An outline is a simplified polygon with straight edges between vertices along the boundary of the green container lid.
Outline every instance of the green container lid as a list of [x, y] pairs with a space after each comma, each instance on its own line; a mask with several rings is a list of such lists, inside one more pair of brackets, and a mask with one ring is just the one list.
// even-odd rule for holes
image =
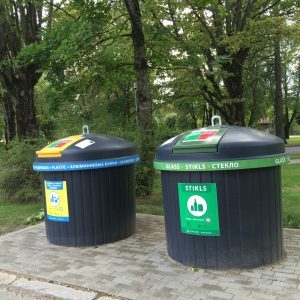
[[228, 127], [222, 126], [211, 126], [197, 130], [191, 131], [182, 136], [173, 147], [173, 154], [186, 153], [212, 152], [218, 152], [218, 145], [223, 136], [228, 129]]
[[[285, 148], [284, 141], [276, 136], [252, 129], [238, 126], [221, 125], [221, 121], [219, 116], [212, 117], [212, 126], [191, 131], [181, 134], [168, 140], [156, 149], [156, 156], [154, 162], [154, 168], [158, 170], [175, 171], [217, 171], [247, 169], [270, 167], [275, 166], [279, 166], [288, 162], [288, 158], [285, 152]], [[219, 125], [214, 124], [214, 119], [219, 119]]]

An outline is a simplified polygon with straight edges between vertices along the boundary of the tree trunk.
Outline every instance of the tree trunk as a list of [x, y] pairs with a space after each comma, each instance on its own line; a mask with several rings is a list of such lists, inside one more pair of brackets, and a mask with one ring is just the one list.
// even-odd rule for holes
[[290, 126], [289, 122], [290, 120], [289, 115], [288, 96], [288, 91], [287, 74], [287, 65], [286, 63], [282, 69], [283, 71], [283, 76], [284, 98], [283, 96], [284, 102], [284, 134], [285, 140], [290, 138], [289, 137]]
[[289, 133], [291, 124], [290, 123], [289, 111], [288, 102], [288, 94], [287, 77], [287, 72], [286, 67], [285, 65], [284, 72], [284, 106], [285, 111], [284, 120], [284, 137], [285, 139], [289, 139]]
[[280, 43], [279, 37], [275, 39], [274, 48], [274, 60], [275, 82], [275, 99], [274, 103], [275, 113], [275, 135], [281, 138], [284, 139], [285, 134], [284, 131], [284, 123], [283, 110], [282, 89], [281, 82], [282, 84], [281, 65]]
[[201, 127], [204, 127], [205, 125], [206, 118], [207, 112], [206, 103], [204, 103], [202, 107], [202, 123]]
[[192, 119], [192, 128], [198, 128], [197, 119], [194, 108], [193, 104], [190, 104], [189, 107], [189, 113]]
[[2, 98], [2, 102], [4, 115], [5, 131], [6, 142], [13, 140], [16, 136], [21, 140], [27, 137], [32, 137], [36, 136], [37, 130], [36, 110], [34, 103], [34, 87], [40, 76], [40, 75], [34, 72], [34, 69], [30, 68], [25, 68], [17, 70], [13, 70], [9, 67], [6, 67], [2, 72], [1, 80], [0, 82], [4, 90], [4, 94]]
[[136, 74], [136, 81], [137, 85], [136, 87], [137, 107], [138, 125], [139, 123], [138, 131], [140, 146], [141, 162], [142, 166], [137, 174], [137, 180], [141, 193], [148, 195], [152, 192], [153, 179], [154, 175], [154, 171], [152, 166], [154, 154], [154, 132], [152, 120], [152, 103], [150, 93], [148, 74], [148, 67], [146, 58], [144, 34], [143, 33], [140, 8], [138, 0], [124, 0], [130, 19], [131, 27], [131, 34], [134, 51], [134, 62]]
[[5, 129], [5, 139], [6, 143], [13, 140], [16, 136], [16, 121], [15, 110], [13, 100], [8, 93], [4, 92], [2, 99], [3, 112]]
[[257, 87], [257, 85], [255, 82], [254, 85], [252, 87], [252, 103], [251, 108], [250, 115], [248, 123], [248, 127], [252, 127], [254, 123], [256, 118], [257, 106], [257, 101], [258, 99], [256, 91]]
[[0, 83], [4, 92], [2, 99], [6, 137], [6, 142], [10, 141], [17, 136], [21, 139], [35, 136], [37, 132], [37, 128], [36, 111], [34, 103], [34, 87], [41, 75], [37, 73], [39, 66], [33, 63], [21, 67], [14, 65], [14, 61], [23, 47], [33, 43], [39, 42], [39, 37], [38, 32], [41, 27], [43, 3], [43, 0], [33, 1], [12, 1], [5, 4], [0, 3], [0, 61], [2, 61], [2, 66], [0, 70]]
[[34, 88], [35, 84], [30, 77], [30, 75], [22, 74], [18, 80], [17, 90], [16, 105], [16, 112], [17, 134], [19, 139], [23, 139], [27, 137], [32, 137], [36, 136], [37, 132], [36, 110], [34, 103]]
[[2, 95], [2, 99], [3, 115], [5, 130], [5, 137], [6, 143], [13, 140], [17, 136], [16, 123], [16, 113], [15, 106], [16, 102], [15, 87], [13, 72], [10, 67], [3, 67], [0, 74], [0, 84], [3, 90]]
[[284, 129], [284, 136], [285, 140], [289, 139], [290, 135], [289, 133], [290, 131], [290, 126], [287, 124], [285, 124]]
[[297, 81], [298, 83], [297, 88], [296, 99], [293, 108], [289, 107], [288, 102], [288, 88], [287, 69], [287, 65], [285, 65], [284, 70], [284, 80], [283, 84], [284, 88], [284, 102], [285, 106], [284, 125], [284, 129], [285, 139], [289, 139], [290, 135], [290, 129], [295, 119], [298, 112], [298, 108], [300, 92], [299, 86], [300, 88], [300, 64], [298, 67], [298, 74]]
[[[243, 74], [243, 65], [248, 53], [249, 49], [241, 49], [237, 54], [233, 55], [231, 62], [223, 65], [224, 70], [229, 74], [223, 78], [224, 83], [229, 96], [232, 103], [226, 105], [228, 113], [228, 123], [232, 125], [245, 126], [245, 112], [243, 100], [243, 96], [244, 90], [242, 78]], [[219, 53], [225, 54], [227, 50], [219, 49]]]
[[209, 126], [211, 125], [211, 119], [214, 114], [213, 111], [212, 107], [207, 103], [204, 105], [206, 105], [205, 110], [205, 114], [202, 127]]

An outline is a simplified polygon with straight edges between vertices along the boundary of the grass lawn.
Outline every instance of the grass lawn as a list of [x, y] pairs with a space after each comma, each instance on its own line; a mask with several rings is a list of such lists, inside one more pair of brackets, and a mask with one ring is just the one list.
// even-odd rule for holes
[[291, 159], [300, 159], [300, 154], [292, 154], [288, 155], [290, 158]]
[[[285, 227], [300, 228], [300, 164], [292, 164], [288, 165], [282, 165], [282, 187], [283, 195], [282, 193], [283, 201], [283, 222]], [[161, 190], [160, 176], [158, 174], [155, 178], [154, 190], [154, 194], [149, 197], [137, 199], [137, 212], [150, 214], [163, 215], [163, 203], [162, 199]]]
[[291, 165], [286, 165], [282, 167], [282, 189], [283, 195], [282, 193], [283, 201], [283, 216], [284, 226], [289, 227], [300, 228], [300, 164], [289, 164]]
[[300, 147], [300, 135], [296, 135], [294, 136], [290, 136], [290, 137], [287, 141], [287, 145], [285, 146], [292, 146], [299, 145]]
[[137, 201], [136, 211], [139, 213], [151, 214], [158, 215], [163, 215], [163, 204], [161, 186], [160, 174], [156, 174], [154, 179], [153, 192], [151, 196], [137, 198], [136, 203]]
[[26, 226], [25, 222], [26, 218], [27, 218], [33, 214], [38, 213], [42, 207], [42, 203], [33, 203], [25, 204], [5, 202], [0, 199], [0, 235], [12, 231], [19, 229]]

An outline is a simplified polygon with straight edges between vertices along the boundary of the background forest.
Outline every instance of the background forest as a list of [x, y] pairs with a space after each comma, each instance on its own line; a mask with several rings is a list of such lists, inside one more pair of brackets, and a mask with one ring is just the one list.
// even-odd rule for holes
[[286, 140], [290, 134], [300, 134], [300, 106], [299, 102], [300, 84], [300, 2], [287, 0], [160, 0], [87, 1], [77, 0], [0, 0], [0, 94], [2, 115], [0, 129], [2, 139], [0, 147], [0, 186], [6, 199], [26, 202], [40, 198], [38, 175], [30, 170], [36, 149], [56, 139], [80, 133], [83, 124], [88, 124], [91, 132], [118, 136], [134, 142], [138, 145], [142, 161], [137, 168], [137, 191], [139, 195], [149, 195], [152, 190], [154, 172], [152, 166], [155, 147], [170, 137], [184, 131], [209, 125], [211, 115], [220, 114], [224, 123], [257, 128], [261, 119], [270, 119], [273, 133]]

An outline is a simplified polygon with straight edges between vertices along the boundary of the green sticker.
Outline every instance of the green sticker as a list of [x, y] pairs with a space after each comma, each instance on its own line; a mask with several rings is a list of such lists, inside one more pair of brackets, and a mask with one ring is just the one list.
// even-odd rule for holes
[[188, 153], [217, 152], [218, 145], [223, 136], [229, 129], [218, 126], [211, 127], [203, 128], [199, 130], [195, 130], [188, 133], [178, 140], [174, 146], [173, 144], [173, 154]]
[[166, 162], [160, 161], [154, 161], [154, 168], [158, 170], [175, 171], [214, 171], [235, 170], [246, 169], [261, 168], [277, 166], [283, 165], [288, 163], [288, 155], [283, 155], [281, 156], [277, 156], [265, 158], [255, 159], [251, 159], [228, 161], [224, 161], [204, 162], [198, 161], [200, 162], [189, 162], [167, 161]]
[[193, 141], [198, 140], [198, 139], [202, 132], [202, 130], [196, 130], [198, 131], [193, 131], [184, 137], [183, 140], [184, 142], [189, 141]]
[[181, 229], [182, 233], [205, 236], [220, 236], [219, 225], [218, 209], [216, 185], [215, 183], [200, 184], [190, 183], [178, 183], [178, 188], [180, 212]]

